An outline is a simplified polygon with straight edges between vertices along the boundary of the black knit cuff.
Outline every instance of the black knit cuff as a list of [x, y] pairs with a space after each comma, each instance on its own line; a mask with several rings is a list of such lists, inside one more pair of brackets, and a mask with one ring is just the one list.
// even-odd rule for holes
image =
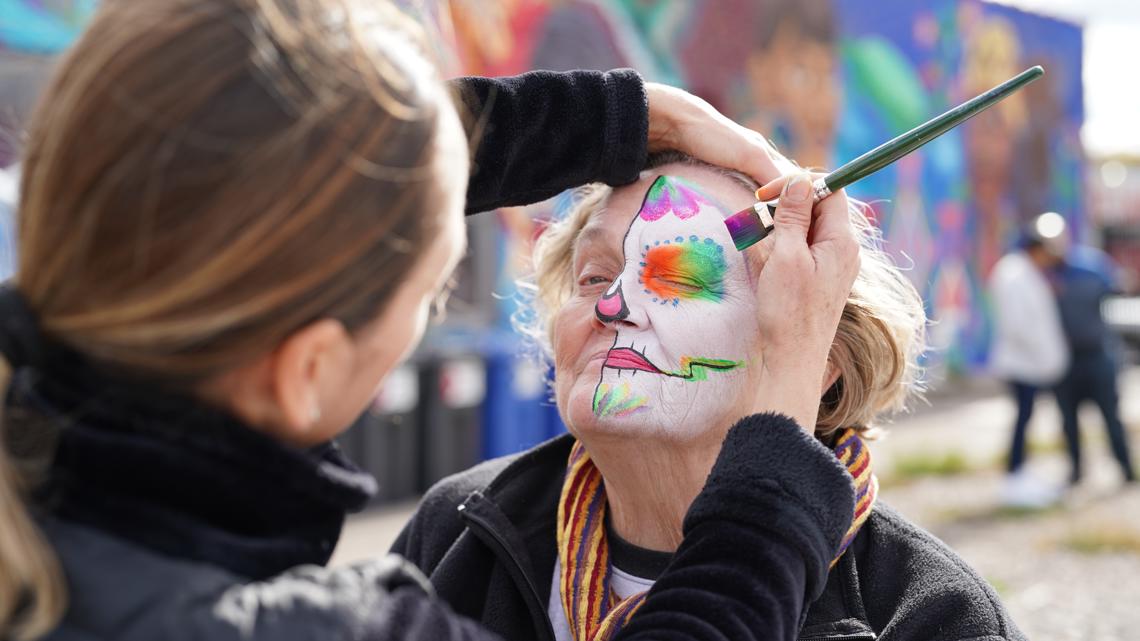
[[685, 521], [685, 533], [706, 519], [728, 519], [769, 530], [777, 530], [802, 546], [805, 552], [827, 564], [833, 559], [852, 522], [855, 502], [854, 485], [851, 476], [830, 450], [786, 416], [774, 414], [759, 414], [744, 418], [729, 431], [704, 489], [691, 506]]
[[648, 155], [647, 147], [648, 127], [648, 100], [642, 77], [634, 69], [617, 69], [604, 74], [606, 98], [603, 149], [597, 178], [608, 185], [621, 185], [634, 182], [645, 165]]

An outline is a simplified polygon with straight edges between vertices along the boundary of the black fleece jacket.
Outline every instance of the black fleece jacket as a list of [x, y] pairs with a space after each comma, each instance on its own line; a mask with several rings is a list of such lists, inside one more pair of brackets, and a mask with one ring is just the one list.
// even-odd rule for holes
[[[572, 439], [564, 436], [539, 446], [519, 456], [492, 461], [442, 481], [425, 496], [418, 511], [391, 550], [406, 557], [428, 575], [438, 594], [459, 612], [483, 623], [509, 641], [554, 639], [547, 611], [556, 556], [556, 513]], [[990, 587], [951, 550], [888, 507], [879, 503], [855, 540], [829, 575], [821, 594], [814, 598], [798, 633], [801, 640], [890, 641], [1025, 641]], [[791, 506], [768, 506], [758, 513], [748, 484], [707, 493], [692, 511], [722, 510], [742, 521], [758, 517], [775, 537], [791, 540], [826, 507], [828, 488], [813, 488], [811, 468], [805, 468], [795, 452], [806, 447], [773, 439], [765, 452], [747, 446], [723, 458], [756, 475], [762, 473], [778, 484]], [[795, 570], [788, 554], [744, 546], [717, 562], [687, 571], [694, 584], [708, 589], [739, 577], [739, 572], [762, 571], [776, 576]], [[753, 599], [764, 600], [770, 596], [755, 592]]]
[[[290, 448], [196, 401], [163, 392], [144, 381], [117, 380], [42, 337], [17, 292], [0, 289], [0, 348], [14, 371], [4, 414], [38, 430], [58, 431], [58, 450], [36, 501], [37, 517], [56, 552], [70, 587], [67, 612], [61, 625], [44, 638], [50, 641], [103, 640], [186, 640], [491, 640], [499, 637], [435, 599], [421, 573], [398, 557], [324, 569], [347, 512], [362, 505], [375, 484], [329, 445], [304, 451]], [[675, 560], [621, 639], [792, 640], [806, 604], [822, 590], [828, 563], [850, 521], [855, 492], [843, 467], [787, 419], [771, 415], [748, 418], [728, 435], [724, 452], [685, 521], [686, 538]], [[642, 82], [633, 72], [578, 72], [499, 80], [471, 79], [457, 82], [473, 112], [487, 116], [471, 188], [471, 210], [536, 200], [585, 181], [632, 181], [644, 159], [647, 116]], [[756, 462], [782, 456], [797, 462], [774, 476]], [[720, 576], [713, 585], [701, 577]]]
[[619, 185], [635, 181], [647, 158], [648, 106], [644, 86], [637, 72], [627, 69], [607, 72], [587, 71], [556, 72], [536, 71], [509, 78], [468, 77], [453, 82], [452, 86], [475, 151], [467, 197], [467, 213], [475, 213], [503, 206], [529, 204], [549, 198], [566, 189], [591, 182]]

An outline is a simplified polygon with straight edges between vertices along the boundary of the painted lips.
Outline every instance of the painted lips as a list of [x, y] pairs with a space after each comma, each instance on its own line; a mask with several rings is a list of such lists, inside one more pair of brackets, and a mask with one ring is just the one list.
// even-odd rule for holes
[[602, 367], [620, 370], [644, 371], [655, 374], [683, 379], [689, 381], [702, 381], [707, 380], [709, 371], [727, 371], [746, 366], [745, 362], [713, 358], [685, 356], [680, 359], [680, 368], [675, 371], [668, 371], [662, 370], [647, 359], [644, 354], [628, 347], [610, 349], [606, 356]]
[[664, 374], [664, 372], [654, 365], [642, 354], [628, 347], [610, 349], [602, 366], [614, 369], [624, 369], [642, 371], [658, 374]]

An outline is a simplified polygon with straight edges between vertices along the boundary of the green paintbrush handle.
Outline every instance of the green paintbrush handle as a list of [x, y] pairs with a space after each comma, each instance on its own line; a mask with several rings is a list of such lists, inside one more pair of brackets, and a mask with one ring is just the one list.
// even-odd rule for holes
[[822, 179], [826, 186], [826, 194], [817, 188], [816, 198], [823, 197], [873, 173], [939, 136], [1044, 74], [1042, 66], [1034, 66], [984, 93], [928, 121], [845, 164]]

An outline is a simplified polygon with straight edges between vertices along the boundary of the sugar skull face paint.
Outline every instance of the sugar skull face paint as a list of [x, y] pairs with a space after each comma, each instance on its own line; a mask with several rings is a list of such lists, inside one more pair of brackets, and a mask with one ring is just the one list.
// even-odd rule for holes
[[[743, 415], [736, 406], [749, 397], [749, 360], [755, 352], [757, 294], [742, 252], [735, 250], [723, 220], [751, 200], [749, 190], [708, 169], [685, 167], [685, 173], [704, 178], [740, 201], [724, 205], [702, 183], [685, 176], [648, 176], [638, 183], [615, 191], [607, 206], [587, 227], [597, 227], [589, 236], [613, 240], [582, 242], [575, 260], [582, 307], [589, 298], [596, 323], [602, 322], [584, 345], [565, 338], [555, 341], [556, 393], [564, 414], [576, 432], [591, 430], [664, 433], [681, 437], [715, 428], [721, 414]], [[568, 364], [577, 357], [590, 360], [575, 373]], [[608, 346], [589, 344], [603, 336], [609, 339]], [[572, 298], [573, 314], [582, 312]], [[635, 199], [634, 189], [644, 195]]]

